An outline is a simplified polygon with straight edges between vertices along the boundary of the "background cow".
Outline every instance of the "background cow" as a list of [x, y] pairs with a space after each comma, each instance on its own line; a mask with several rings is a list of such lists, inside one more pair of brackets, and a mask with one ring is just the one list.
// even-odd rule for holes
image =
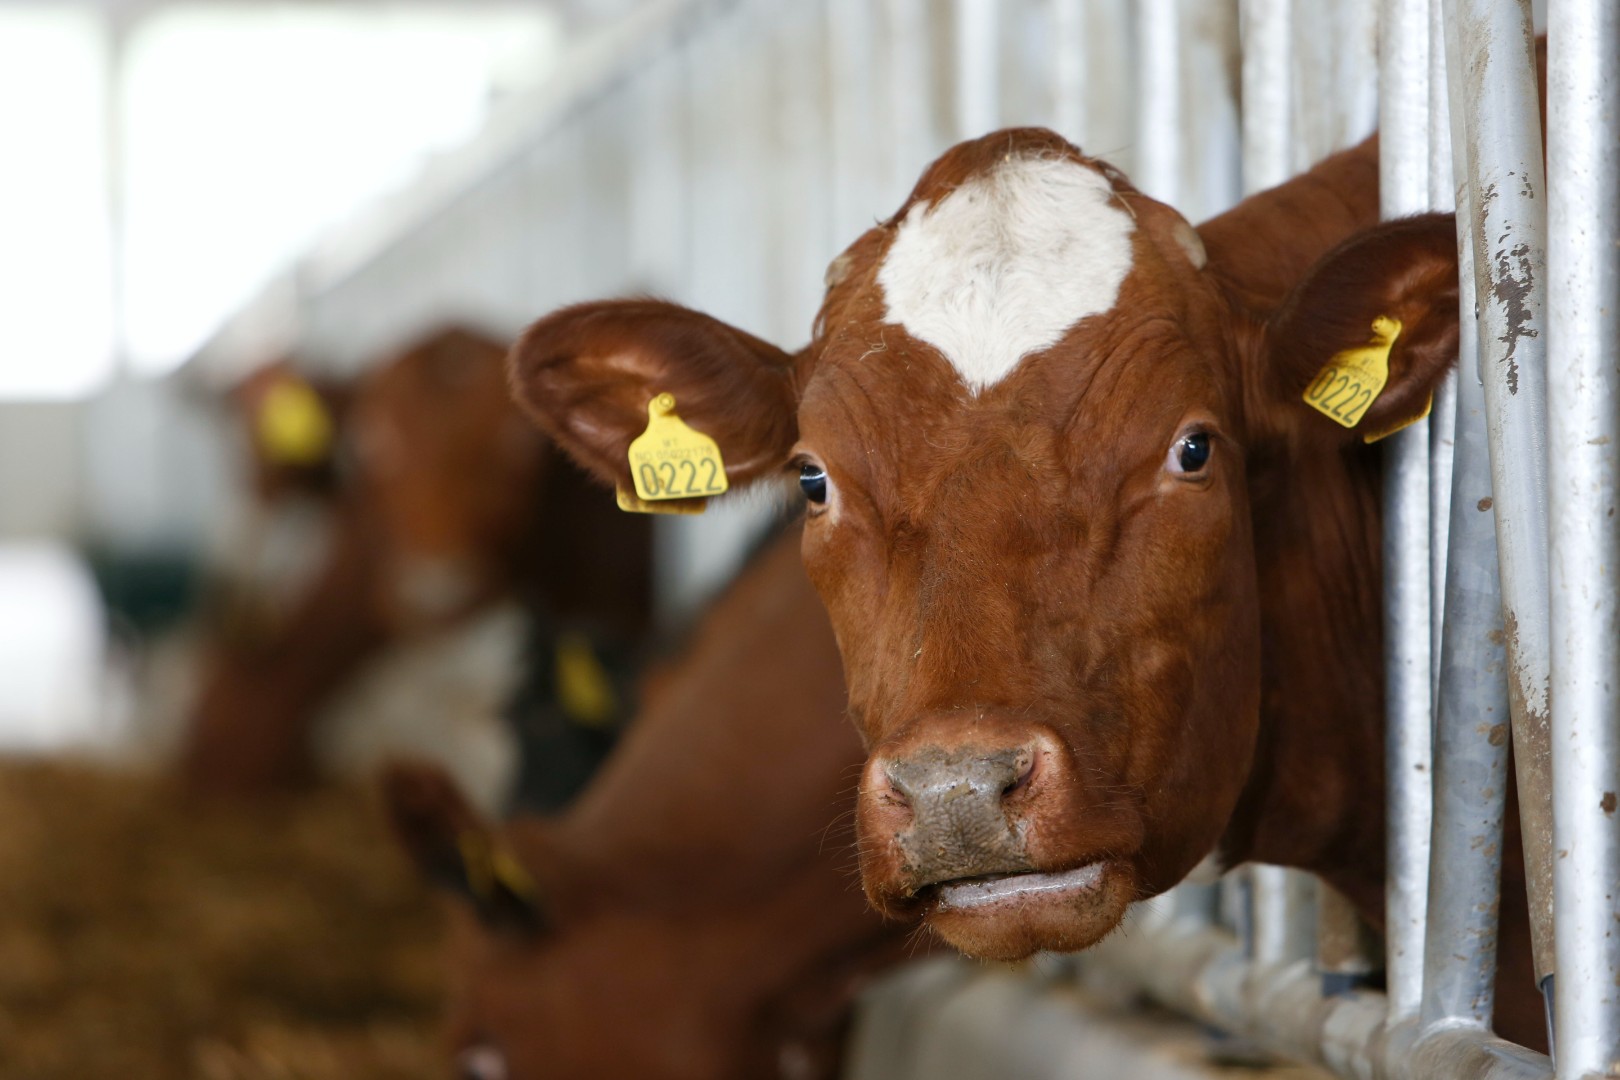
[[837, 649], [797, 557], [797, 530], [773, 542], [706, 616], [687, 653], [669, 672], [600, 775], [563, 817], [521, 818], [496, 832], [476, 818], [440, 771], [423, 767], [398, 767], [385, 785], [397, 829], [424, 870], [458, 896], [452, 1036], [462, 1075], [474, 1080], [665, 1078], [826, 1077], [836, 1075], [851, 996], [866, 974], [903, 956], [914, 924], [886, 922], [866, 908], [853, 879], [849, 803], [862, 752], [846, 721]]
[[603, 755], [629, 703], [622, 699], [651, 621], [651, 536], [647, 523], [603, 505], [591, 484], [524, 420], [507, 393], [501, 344], [458, 328], [432, 336], [360, 379], [333, 435], [337, 477], [329, 502], [333, 519], [324, 560], [278, 618], [212, 644], [184, 758], [184, 771], [195, 789], [241, 793], [286, 785], [307, 772], [310, 728], [320, 709], [361, 667], [386, 647], [455, 625], [498, 601], [516, 600], [527, 616], [526, 674], [513, 709], [524, 773], [519, 779], [519, 801], [549, 808], [576, 789]]

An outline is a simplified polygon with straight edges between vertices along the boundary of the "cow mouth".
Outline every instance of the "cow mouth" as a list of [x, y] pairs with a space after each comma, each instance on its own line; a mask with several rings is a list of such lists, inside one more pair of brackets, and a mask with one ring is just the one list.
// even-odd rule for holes
[[926, 924], [957, 949], [971, 956], [993, 960], [1020, 960], [1038, 951], [1075, 951], [1089, 947], [1118, 926], [1137, 890], [1129, 863], [1099, 859], [1062, 871], [1028, 871], [960, 878], [931, 884], [917, 894]]
[[1055, 872], [1027, 871], [956, 879], [931, 885], [925, 892], [940, 909], [967, 910], [1034, 899], [1059, 899], [1061, 895], [1094, 891], [1102, 884], [1106, 867], [1105, 862], [1097, 861], [1067, 871]]

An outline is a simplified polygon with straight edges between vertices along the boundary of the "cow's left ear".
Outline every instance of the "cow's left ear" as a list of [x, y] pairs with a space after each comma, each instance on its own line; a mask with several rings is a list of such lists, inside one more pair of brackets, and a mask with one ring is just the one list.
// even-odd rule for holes
[[1359, 233], [1321, 258], [1265, 325], [1259, 358], [1258, 401], [1262, 425], [1312, 433], [1331, 439], [1372, 441], [1426, 415], [1435, 389], [1456, 360], [1458, 347], [1458, 263], [1454, 217], [1432, 213], [1385, 223]]
[[547, 925], [541, 895], [532, 877], [489, 825], [478, 816], [443, 769], [433, 764], [393, 763], [383, 772], [382, 785], [387, 811], [396, 834], [427, 880], [468, 904], [482, 923], [492, 929], [530, 934], [542, 932]]

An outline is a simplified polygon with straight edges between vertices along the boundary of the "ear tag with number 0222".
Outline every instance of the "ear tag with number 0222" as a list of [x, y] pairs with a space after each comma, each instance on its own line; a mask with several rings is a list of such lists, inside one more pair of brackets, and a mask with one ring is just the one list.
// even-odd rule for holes
[[1366, 345], [1342, 351], [1334, 355], [1302, 395], [1305, 403], [1347, 429], [1355, 427], [1384, 388], [1389, 378], [1388, 360], [1390, 352], [1402, 329], [1401, 321], [1385, 316], [1379, 316], [1372, 322], [1371, 337]]
[[[676, 399], [667, 392], [656, 395], [648, 404], [648, 424], [646, 430], [629, 444], [628, 459], [637, 503], [654, 503], [670, 500], [699, 500], [725, 492], [729, 486], [719, 448], [713, 439], [689, 427], [675, 411]], [[620, 507], [643, 511], [652, 508], [634, 505], [627, 492], [620, 492]]]

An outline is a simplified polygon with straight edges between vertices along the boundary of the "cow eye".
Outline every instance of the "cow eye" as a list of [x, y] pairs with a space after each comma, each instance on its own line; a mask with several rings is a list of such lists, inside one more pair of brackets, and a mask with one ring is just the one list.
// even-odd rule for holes
[[801, 464], [799, 478], [801, 489], [809, 501], [816, 504], [824, 504], [827, 497], [827, 475], [822, 467], [813, 463], [807, 462]]
[[456, 1080], [507, 1080], [509, 1072], [504, 1052], [491, 1045], [484, 1043], [463, 1048], [455, 1057]]
[[1210, 437], [1207, 433], [1195, 431], [1181, 436], [1172, 447], [1168, 456], [1167, 467], [1172, 473], [1189, 474], [1196, 474], [1201, 472], [1207, 464], [1211, 453]]

